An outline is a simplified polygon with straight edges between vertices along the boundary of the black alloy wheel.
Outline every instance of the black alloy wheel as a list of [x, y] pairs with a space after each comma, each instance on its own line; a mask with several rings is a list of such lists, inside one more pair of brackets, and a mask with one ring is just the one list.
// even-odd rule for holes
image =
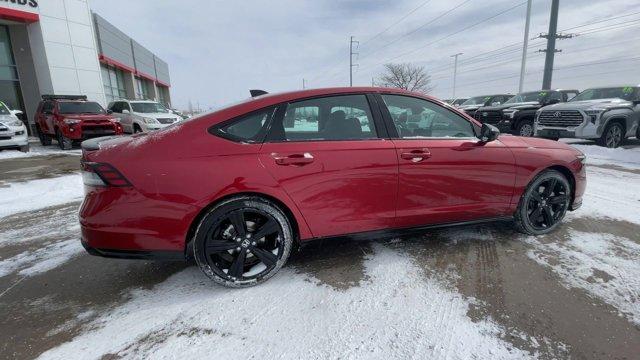
[[614, 122], [607, 125], [600, 141], [600, 145], [609, 148], [616, 148], [620, 146], [624, 140], [624, 130], [622, 125], [618, 122]]
[[292, 237], [289, 223], [286, 217], [277, 207], [260, 198], [236, 199], [217, 207], [204, 218], [197, 231], [194, 246], [194, 255], [199, 266], [211, 279], [220, 284], [232, 287], [240, 287], [251, 286], [264, 281], [275, 274], [285, 263], [289, 255], [292, 243]]
[[529, 186], [525, 192], [516, 213], [515, 219], [517, 228], [522, 232], [533, 235], [538, 235], [547, 233], [556, 228], [565, 215], [569, 207], [571, 196], [571, 188], [569, 183], [563, 175], [557, 171], [553, 170], [547, 170], [536, 177]]

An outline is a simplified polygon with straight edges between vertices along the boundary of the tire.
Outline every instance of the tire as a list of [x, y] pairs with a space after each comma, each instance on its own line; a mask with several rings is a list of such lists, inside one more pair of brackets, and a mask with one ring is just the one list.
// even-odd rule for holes
[[522, 196], [514, 217], [515, 226], [518, 231], [530, 235], [540, 235], [548, 233], [556, 229], [566, 214], [570, 203], [572, 190], [569, 182], [564, 175], [555, 170], [545, 170], [534, 178], [530, 183]]
[[534, 134], [533, 122], [530, 120], [526, 119], [519, 122], [516, 129], [516, 134], [514, 135], [525, 137], [532, 137]]
[[52, 142], [51, 139], [51, 137], [43, 132], [38, 124], [36, 124], [36, 131], [40, 142], [42, 146], [50, 146]]
[[30, 149], [29, 145], [19, 146], [19, 151], [23, 152], [24, 153], [28, 153]]
[[636, 131], [636, 139], [640, 140], [640, 125], [639, 123]]
[[598, 139], [598, 145], [603, 146], [609, 148], [616, 148], [623, 144], [625, 137], [625, 131], [623, 126], [618, 122], [611, 122], [606, 126], [600, 139]]
[[275, 275], [286, 262], [289, 256], [294, 242], [291, 222], [278, 206], [263, 198], [252, 196], [243, 196], [224, 201], [206, 213], [198, 225], [193, 241], [193, 255], [199, 267], [211, 280], [223, 286], [236, 288], [253, 286], [263, 282]]
[[56, 129], [56, 136], [60, 149], [65, 150], [71, 150], [73, 145], [73, 141], [69, 138], [65, 137], [59, 129]]

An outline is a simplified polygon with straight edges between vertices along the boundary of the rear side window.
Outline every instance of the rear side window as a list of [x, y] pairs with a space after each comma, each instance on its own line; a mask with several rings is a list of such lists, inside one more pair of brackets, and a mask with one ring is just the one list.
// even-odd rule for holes
[[305, 100], [288, 104], [282, 119], [274, 122], [270, 136], [270, 140], [279, 141], [319, 141], [328, 140], [332, 141], [373, 139], [377, 138], [377, 133], [375, 128], [372, 114], [367, 99], [365, 95], [342, 95]]
[[214, 134], [233, 141], [242, 142], [261, 142], [264, 136], [265, 130], [265, 126], [273, 114], [275, 108], [268, 108], [245, 115], [225, 123], [221, 126], [213, 128]]
[[42, 111], [45, 112], [52, 112], [53, 110], [53, 103], [49, 101], [47, 101], [43, 103]]

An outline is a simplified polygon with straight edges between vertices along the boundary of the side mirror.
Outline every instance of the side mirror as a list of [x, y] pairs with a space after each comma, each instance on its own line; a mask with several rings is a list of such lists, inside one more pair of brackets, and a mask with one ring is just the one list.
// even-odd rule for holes
[[494, 126], [489, 124], [483, 123], [481, 128], [480, 135], [480, 142], [485, 143], [487, 143], [496, 140], [500, 134], [500, 133], [499, 129]]
[[633, 100], [632, 103], [634, 106], [640, 105], [640, 99], [635, 99], [637, 100]]
[[547, 104], [547, 105], [551, 105], [560, 103], [560, 100], [558, 99], [552, 99], [548, 101]]
[[113, 114], [113, 110], [109, 109], [107, 109], [106, 112], [108, 114]]
[[126, 109], [125, 109], [121, 111], [123, 112], [121, 113], [126, 114], [130, 114], [130, 111]]
[[15, 116], [21, 115], [24, 113], [20, 110], [10, 110], [10, 113]]

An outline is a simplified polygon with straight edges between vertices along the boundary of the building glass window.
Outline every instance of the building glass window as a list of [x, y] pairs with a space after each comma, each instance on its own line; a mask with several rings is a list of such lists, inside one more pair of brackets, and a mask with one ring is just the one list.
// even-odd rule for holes
[[22, 96], [18, 75], [17, 67], [13, 55], [8, 26], [0, 26], [0, 101], [4, 102], [10, 109], [18, 109], [24, 111]]
[[102, 64], [101, 67], [104, 89], [107, 100], [107, 102], [111, 102], [115, 100], [127, 97], [126, 91], [124, 83], [124, 76], [123, 71], [112, 66]]
[[169, 88], [162, 85], [157, 85], [158, 101], [163, 104], [167, 107], [171, 107], [170, 103], [169, 102], [168, 89]]
[[149, 88], [149, 81], [139, 77], [135, 77], [136, 89], [136, 99], [150, 99], [149, 94], [150, 93]]

